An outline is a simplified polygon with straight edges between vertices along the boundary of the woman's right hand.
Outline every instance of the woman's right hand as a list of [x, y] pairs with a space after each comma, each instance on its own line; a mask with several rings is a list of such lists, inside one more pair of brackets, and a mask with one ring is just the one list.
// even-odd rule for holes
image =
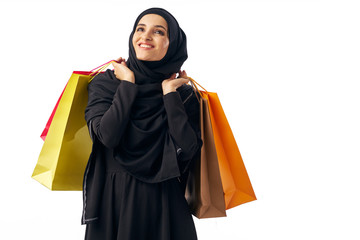
[[130, 83], [135, 83], [135, 77], [133, 72], [128, 68], [124, 58], [120, 58], [116, 60], [118, 62], [113, 62], [112, 65], [114, 68], [114, 73], [117, 79], [132, 82]]

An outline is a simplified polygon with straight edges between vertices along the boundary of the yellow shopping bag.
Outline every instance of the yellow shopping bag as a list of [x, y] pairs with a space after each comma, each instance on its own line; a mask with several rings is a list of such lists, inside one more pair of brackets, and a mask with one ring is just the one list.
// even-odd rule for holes
[[32, 176], [32, 178], [36, 180], [51, 190], [82, 190], [83, 177], [85, 168], [91, 151], [92, 142], [90, 138], [84, 115], [88, 97], [87, 86], [94, 76], [99, 73], [109, 65], [111, 61], [90, 72], [73, 72], [54, 110], [53, 114], [50, 118], [46, 128], [46, 136], [44, 136], [44, 131], [41, 137], [45, 140]]

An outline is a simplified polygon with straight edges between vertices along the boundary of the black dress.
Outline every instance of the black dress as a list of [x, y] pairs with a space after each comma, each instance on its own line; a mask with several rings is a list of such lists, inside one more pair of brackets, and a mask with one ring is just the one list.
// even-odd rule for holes
[[[162, 97], [164, 109], [167, 120], [164, 126], [176, 148], [176, 166], [164, 158], [158, 167], [154, 162], [148, 169], [147, 163], [128, 167], [123, 160], [119, 161], [116, 157], [119, 143], [123, 144], [120, 137], [116, 141], [110, 136], [115, 133], [111, 131], [126, 132], [130, 125], [124, 119], [126, 113], [130, 113], [134, 107], [132, 103], [137, 97], [139, 89], [137, 85], [124, 81], [117, 80], [112, 71], [108, 70], [107, 72], [96, 77], [89, 85], [89, 101], [86, 116], [94, 143], [92, 152], [84, 177], [84, 206], [82, 223], [87, 224], [85, 240], [112, 240], [142, 240], [146, 239], [163, 240], [192, 240], [197, 239], [194, 223], [184, 195], [187, 171], [190, 165], [198, 158], [201, 145], [199, 125], [199, 103], [193, 90], [190, 86], [184, 85], [177, 90]], [[153, 177], [141, 175], [146, 171]], [[127, 124], [120, 126], [123, 121]]]

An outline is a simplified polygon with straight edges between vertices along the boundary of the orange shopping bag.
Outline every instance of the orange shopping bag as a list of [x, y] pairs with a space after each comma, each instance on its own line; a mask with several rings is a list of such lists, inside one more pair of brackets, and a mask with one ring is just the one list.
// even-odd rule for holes
[[[246, 169], [238, 147], [220, 102], [218, 95], [215, 93], [207, 91], [192, 79], [191, 81], [201, 95], [208, 97], [208, 102], [212, 126], [215, 142], [216, 151], [218, 156], [219, 166], [225, 201], [226, 209], [232, 208], [241, 204], [256, 200], [256, 197]], [[199, 91], [197, 86], [199, 86], [205, 91]]]

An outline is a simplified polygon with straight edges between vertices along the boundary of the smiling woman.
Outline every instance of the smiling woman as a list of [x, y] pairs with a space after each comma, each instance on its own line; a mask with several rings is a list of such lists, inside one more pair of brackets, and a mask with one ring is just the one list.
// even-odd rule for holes
[[133, 46], [135, 50], [137, 59], [145, 61], [158, 61], [162, 59], [165, 55], [169, 46], [169, 41], [167, 27], [168, 29], [167, 23], [165, 19], [159, 15], [153, 14], [148, 14], [141, 18], [135, 32], [132, 40]]
[[[118, 58], [118, 63], [113, 63], [114, 71], [109, 70], [95, 77], [88, 87], [89, 96], [85, 116], [93, 141], [93, 149], [85, 173], [83, 190], [84, 202], [82, 223], [87, 225], [85, 239], [90, 240], [104, 239], [109, 240], [196, 240], [197, 236], [193, 220], [184, 196], [184, 192], [189, 165], [199, 158], [202, 143], [199, 122], [199, 104], [192, 87], [185, 84], [189, 81], [185, 71], [180, 70], [182, 65], [187, 58], [186, 36], [173, 16], [163, 9], [153, 8], [143, 12], [136, 20], [129, 41], [129, 59]], [[178, 72], [179, 77], [175, 78]]]

